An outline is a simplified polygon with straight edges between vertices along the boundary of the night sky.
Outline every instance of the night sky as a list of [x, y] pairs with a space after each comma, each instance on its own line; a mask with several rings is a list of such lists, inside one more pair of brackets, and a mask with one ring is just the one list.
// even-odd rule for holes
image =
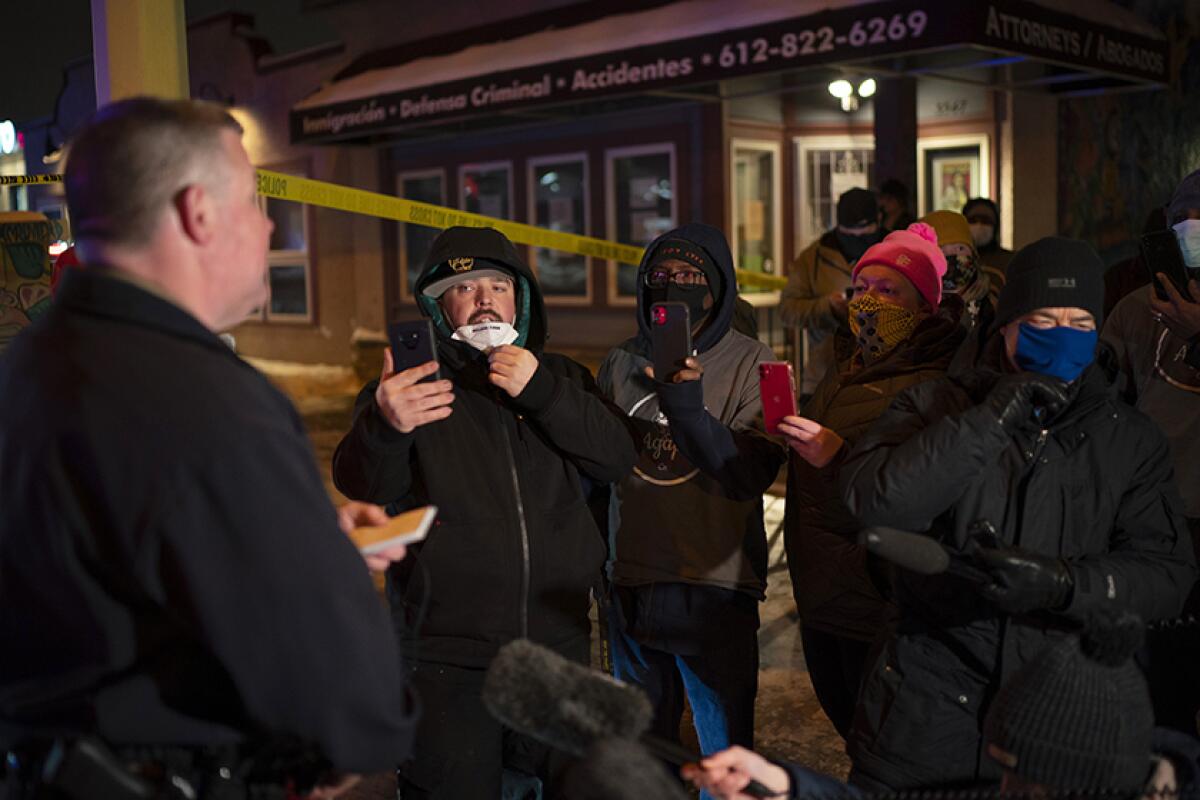
[[[63, 81], [63, 66], [76, 59], [90, 56], [92, 51], [90, 0], [1, 0], [0, 11], [6, 38], [0, 50], [0, 119], [12, 119], [18, 124], [50, 116]], [[328, 39], [328, 31], [310, 17], [300, 14], [302, 0], [185, 0], [187, 19], [192, 20], [227, 10], [236, 10], [255, 15], [256, 28], [271, 44], [278, 54], [318, 44]]]

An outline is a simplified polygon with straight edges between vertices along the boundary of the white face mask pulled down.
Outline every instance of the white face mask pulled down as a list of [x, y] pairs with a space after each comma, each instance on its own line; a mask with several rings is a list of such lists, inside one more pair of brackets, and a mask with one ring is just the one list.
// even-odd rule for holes
[[456, 329], [451, 338], [455, 340], [466, 342], [480, 351], [487, 352], [497, 347], [513, 343], [518, 337], [518, 331], [509, 323], [493, 321], [489, 321], [475, 324], [462, 326]]

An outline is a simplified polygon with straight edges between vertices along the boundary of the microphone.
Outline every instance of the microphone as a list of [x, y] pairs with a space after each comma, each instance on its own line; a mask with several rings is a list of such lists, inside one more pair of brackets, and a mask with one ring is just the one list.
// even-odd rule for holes
[[563, 775], [561, 786], [562, 795], [576, 800], [646, 800], [650, 798], [666, 800], [687, 800], [680, 781], [671, 776], [659, 761], [637, 743], [619, 738], [603, 738], [594, 743], [584, 754], [584, 758], [569, 767]]
[[993, 582], [988, 573], [972, 565], [964, 554], [950, 550], [931, 537], [881, 526], [866, 529], [860, 533], [859, 540], [870, 552], [906, 570], [924, 575], [949, 574], [980, 585], [987, 585]]
[[[698, 761], [699, 756], [672, 742], [646, 735], [653, 718], [653, 710], [648, 698], [641, 689], [569, 660], [548, 649], [524, 639], [517, 639], [503, 646], [487, 669], [482, 690], [482, 701], [493, 717], [511, 729], [553, 747], [583, 758], [599, 740], [613, 739], [639, 743], [654, 756], [677, 766]], [[764, 798], [773, 796], [771, 791], [754, 780], [741, 791], [751, 796]]]
[[582, 756], [593, 743], [602, 738], [636, 739], [650, 727], [654, 713], [648, 698], [641, 690], [564, 658], [550, 650], [523, 639], [517, 639], [503, 646], [486, 671], [482, 692], [482, 701], [494, 718], [512, 729], [576, 756]]

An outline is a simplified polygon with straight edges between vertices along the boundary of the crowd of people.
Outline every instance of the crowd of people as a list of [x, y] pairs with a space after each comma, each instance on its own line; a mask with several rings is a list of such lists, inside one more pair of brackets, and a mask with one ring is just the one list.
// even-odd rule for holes
[[[1196, 796], [1200, 769], [1197, 550], [1200, 545], [1200, 474], [1188, 455], [1200, 432], [1200, 281], [1181, 285], [1149, 263], [1116, 301], [1099, 255], [1085, 242], [1051, 235], [1010, 253], [999, 246], [999, 210], [986, 198], [912, 220], [903, 184], [848, 191], [837, 200], [837, 223], [791, 265], [780, 313], [810, 341], [796, 408], [771, 436], [762, 427], [759, 368], [777, 356], [739, 324], [736, 265], [720, 230], [690, 222], [651, 242], [638, 269], [636, 335], [612, 349], [597, 372], [545, 348], [550, 327], [536, 277], [511, 241], [494, 229], [450, 227], [435, 238], [414, 290], [435, 335], [437, 361], [403, 368], [386, 352], [381, 375], [363, 388], [332, 463], [333, 481], [352, 503], [331, 507], [295, 409], [217, 336], [262, 304], [269, 223], [262, 212], [236, 120], [205, 102], [130, 99], [102, 108], [71, 143], [64, 182], [81, 266], [66, 271], [52, 309], [0, 358], [0, 687], [5, 798], [330, 798], [345, 792], [364, 773], [397, 769], [398, 798], [565, 798], [597, 783], [553, 734], [501, 721], [487, 701], [488, 667], [506, 644], [525, 639], [570, 662], [589, 664], [595, 604], [611, 674], [648, 699], [657, 755], [677, 748], [687, 706], [702, 750], [681, 772], [706, 797], [862, 797], [906, 790], [1090, 796]], [[785, 548], [809, 679], [853, 764], [849, 776], [828, 776], [754, 752], [759, 613], [769, 572], [762, 495], [786, 468]], [[361, 558], [345, 533], [430, 504], [439, 512], [426, 541]], [[1189, 276], [1200, 276], [1200, 171], [1186, 177], [1162, 210]], [[664, 375], [654, 357], [654, 308], [665, 301], [687, 307], [693, 354]], [[897, 528], [938, 555], [929, 569], [866, 546], [863, 530]], [[561, 688], [542, 699], [567, 721], [602, 738], [606, 713]], [[605, 787], [645, 764], [606, 760]], [[388, 611], [377, 601], [368, 570], [385, 573]]]

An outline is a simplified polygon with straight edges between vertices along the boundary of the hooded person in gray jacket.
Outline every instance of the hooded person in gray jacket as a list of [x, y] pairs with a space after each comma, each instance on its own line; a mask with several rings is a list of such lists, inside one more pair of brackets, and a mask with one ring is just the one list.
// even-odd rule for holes
[[[657, 710], [651, 733], [677, 741], [685, 695], [691, 706], [701, 747], [705, 753], [752, 742], [758, 663], [758, 602], [764, 598], [767, 564], [761, 497], [787, 456], [782, 446], [762, 436], [744, 435], [759, 418], [758, 364], [773, 357], [768, 347], [731, 329], [736, 292], [733, 262], [723, 234], [707, 225], [688, 224], [657, 239], [647, 250], [638, 272], [638, 335], [610, 352], [597, 377], [600, 390], [625, 412], [640, 457], [632, 475], [615, 485], [610, 517], [615, 539], [610, 630], [616, 676], [645, 688]], [[688, 376], [651, 376], [650, 308], [660, 301], [681, 301], [689, 306], [696, 355]]]

